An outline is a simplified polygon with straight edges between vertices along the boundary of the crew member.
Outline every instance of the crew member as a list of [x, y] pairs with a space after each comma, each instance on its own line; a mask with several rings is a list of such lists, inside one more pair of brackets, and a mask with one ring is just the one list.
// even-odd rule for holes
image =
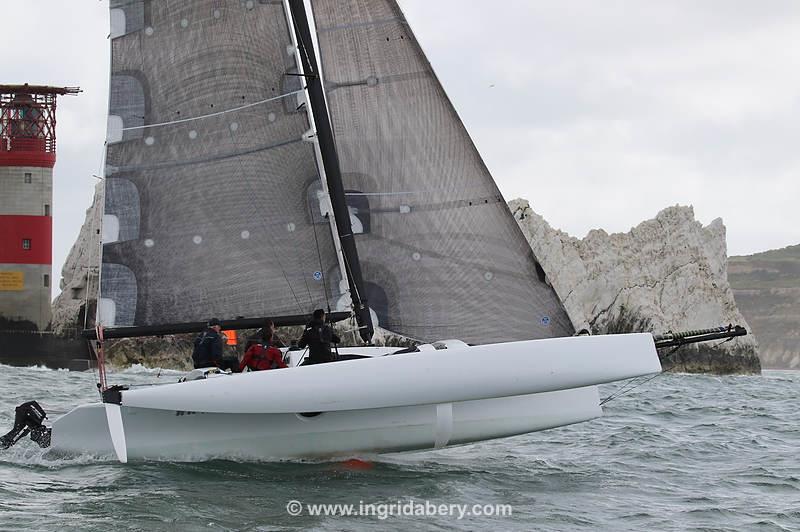
[[208, 322], [206, 330], [195, 338], [192, 356], [193, 363], [195, 368], [220, 367], [223, 359], [223, 338], [220, 332], [222, 330], [220, 320], [216, 318], [212, 318]]
[[272, 319], [267, 319], [265, 323], [264, 327], [262, 331], [264, 340], [266, 343], [268, 337], [271, 337], [271, 340], [269, 341], [269, 345], [279, 348], [283, 348], [288, 347], [276, 333], [276, 327]]
[[[275, 325], [272, 319], [267, 319], [264, 323], [264, 327], [251, 336], [247, 337], [245, 352], [253, 345], [259, 344], [261, 342], [269, 342], [269, 345], [279, 348], [285, 348], [287, 346], [277, 334]], [[272, 340], [267, 340], [271, 336]]]
[[243, 372], [246, 367], [251, 371], [257, 371], [289, 367], [284, 363], [281, 351], [278, 348], [271, 345], [272, 337], [270, 336], [265, 338], [263, 343], [253, 345], [249, 347], [240, 364], [239, 370]]
[[336, 360], [335, 356], [331, 349], [331, 343], [338, 344], [340, 341], [339, 337], [335, 334], [329, 325], [325, 323], [325, 319], [326, 315], [324, 309], [316, 309], [313, 314], [313, 319], [307, 324], [303, 334], [298, 343], [299, 348], [309, 347], [309, 355], [303, 365], [308, 365], [322, 363], [332, 362]]

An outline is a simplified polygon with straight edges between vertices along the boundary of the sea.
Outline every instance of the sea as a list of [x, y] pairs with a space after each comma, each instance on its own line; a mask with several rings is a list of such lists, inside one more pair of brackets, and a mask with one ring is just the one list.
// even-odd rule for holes
[[[800, 530], [800, 372], [766, 371], [760, 376], [716, 376], [665, 374], [638, 386], [607, 385], [600, 388], [603, 396], [624, 392], [604, 405], [605, 417], [585, 423], [511, 438], [424, 453], [353, 457], [359, 460], [256, 463], [217, 460], [199, 463], [155, 462], [120, 464], [111, 459], [82, 456], [67, 459], [50, 457], [28, 439], [0, 453], [0, 531], [144, 530], [228, 531], [327, 530], [604, 530], [685, 531]], [[15, 405], [37, 398], [53, 418], [81, 402], [96, 400], [95, 374], [0, 366], [0, 434], [11, 428]], [[165, 382], [179, 378], [179, 372], [135, 367], [111, 373], [111, 381], [123, 383]]]

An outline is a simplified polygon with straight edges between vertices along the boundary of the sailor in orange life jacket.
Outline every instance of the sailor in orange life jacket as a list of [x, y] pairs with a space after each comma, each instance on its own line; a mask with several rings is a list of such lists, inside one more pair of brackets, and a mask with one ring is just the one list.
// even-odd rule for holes
[[284, 363], [281, 351], [278, 348], [271, 346], [272, 334], [265, 334], [264, 342], [250, 346], [246, 352], [240, 364], [240, 371], [244, 371], [246, 367], [251, 371], [256, 371], [289, 367]]

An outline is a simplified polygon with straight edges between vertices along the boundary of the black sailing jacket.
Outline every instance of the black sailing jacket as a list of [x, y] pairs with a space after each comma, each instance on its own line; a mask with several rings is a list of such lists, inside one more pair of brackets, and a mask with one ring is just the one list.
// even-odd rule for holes
[[209, 328], [195, 338], [192, 357], [195, 368], [202, 368], [218, 366], [221, 364], [223, 356], [223, 340], [221, 335], [211, 328]]
[[314, 364], [334, 361], [335, 358], [331, 350], [331, 343], [338, 343], [342, 340], [334, 333], [330, 326], [319, 320], [311, 320], [307, 325], [301, 338], [298, 343], [299, 348], [309, 347], [309, 358], [307, 364]]

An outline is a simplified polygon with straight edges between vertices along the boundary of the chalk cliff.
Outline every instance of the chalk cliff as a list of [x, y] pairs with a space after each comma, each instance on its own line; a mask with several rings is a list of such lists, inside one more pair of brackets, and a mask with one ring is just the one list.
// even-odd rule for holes
[[[552, 227], [532, 209], [527, 201], [519, 199], [510, 202], [509, 206], [553, 286], [563, 302], [576, 330], [587, 329], [594, 334], [645, 331], [658, 333], [708, 327], [733, 323], [749, 328], [737, 307], [727, 279], [725, 228], [720, 218], [705, 227], [695, 220], [692, 207], [675, 206], [664, 209], [653, 219], [642, 222], [627, 233], [608, 234], [602, 230], [592, 230], [584, 239], [578, 239]], [[668, 359], [664, 366], [679, 371], [725, 373], [758, 373], [760, 368], [755, 337], [750, 335], [721, 344], [706, 343], [683, 347]]]
[[86, 218], [77, 238], [62, 268], [60, 286], [61, 292], [53, 302], [52, 309], [53, 313], [52, 322], [53, 330], [57, 333], [66, 333], [76, 329], [83, 329], [88, 305], [88, 314], [91, 320], [95, 314], [99, 264], [100, 238], [103, 196], [102, 182], [97, 184], [92, 204], [86, 211]]
[[[719, 218], [706, 227], [696, 221], [691, 207], [670, 207], [624, 234], [608, 234], [601, 230], [592, 230], [582, 241], [552, 227], [523, 200], [513, 200], [509, 205], [548, 277], [561, 298], [576, 329], [586, 329], [595, 334], [632, 331], [665, 332], [735, 323], [749, 328], [736, 306], [727, 278], [725, 228]], [[96, 302], [102, 187], [97, 187], [93, 204], [87, 211], [86, 220], [62, 270], [61, 293], [54, 303], [53, 325], [56, 330], [84, 327], [84, 313], [93, 318]], [[751, 373], [760, 371], [755, 337], [747, 336], [726, 343], [685, 347], [672, 356], [665, 366], [688, 372]], [[165, 367], [187, 367], [191, 350], [191, 336], [166, 339], [128, 339], [109, 343], [108, 356], [117, 364], [143, 363]], [[410, 345], [410, 340], [380, 330], [375, 342], [382, 345]], [[287, 340], [299, 335], [299, 331], [280, 332]], [[346, 334], [350, 345], [358, 344], [357, 334]]]

